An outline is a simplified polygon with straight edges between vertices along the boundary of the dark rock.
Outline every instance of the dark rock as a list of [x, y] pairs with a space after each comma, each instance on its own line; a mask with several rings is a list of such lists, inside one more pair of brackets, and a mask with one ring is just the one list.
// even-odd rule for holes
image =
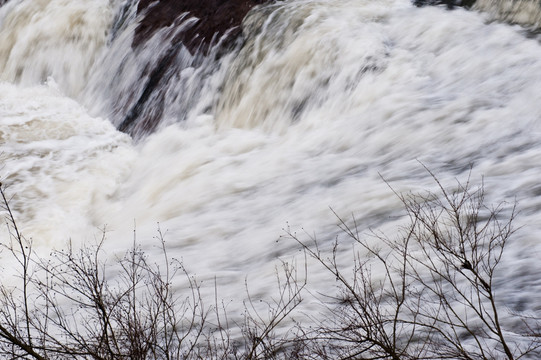
[[[203, 56], [207, 56], [211, 48], [220, 40], [221, 47], [225, 48], [241, 35], [241, 24], [248, 11], [256, 5], [266, 3], [272, 0], [140, 0], [137, 9], [139, 23], [135, 31], [132, 45], [135, 49], [142, 46], [159, 30], [166, 27], [180, 28], [170, 40], [169, 48], [152, 67], [147, 70], [148, 79], [143, 91], [125, 115], [118, 129], [133, 135], [152, 131], [160, 122], [163, 111], [164, 90], [175, 74], [182, 70], [175, 61], [179, 52], [184, 47], [194, 56], [195, 62]], [[197, 63], [193, 63], [188, 66], [197, 67]], [[220, 52], [215, 50], [214, 54], [219, 56]], [[192, 24], [186, 26], [188, 19]]]
[[474, 5], [474, 4], [476, 0], [413, 0], [413, 4], [419, 7], [430, 5], [434, 6], [435, 5], [446, 5], [448, 9], [452, 9], [455, 7], [462, 7], [469, 8]]
[[212, 41], [221, 37], [229, 30], [228, 37], [235, 38], [240, 32], [240, 25], [249, 10], [254, 6], [269, 1], [267, 0], [140, 0], [136, 13], [143, 16], [135, 32], [133, 44], [137, 47], [161, 28], [177, 24], [188, 17], [196, 17], [195, 23], [184, 30], [171, 41], [175, 44], [181, 42], [192, 52], [196, 51], [202, 47], [206, 50]]

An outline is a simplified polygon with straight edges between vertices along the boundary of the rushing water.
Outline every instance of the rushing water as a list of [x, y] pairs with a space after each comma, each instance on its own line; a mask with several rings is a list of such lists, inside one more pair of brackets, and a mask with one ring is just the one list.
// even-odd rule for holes
[[[182, 48], [176, 60], [182, 70], [163, 84], [164, 99], [157, 105], [149, 100], [146, 111], [163, 110], [160, 126], [152, 133], [139, 132], [132, 138], [116, 129], [125, 113], [145, 84], [140, 74], [165, 48], [166, 30], [156, 33], [144, 49], [132, 50], [135, 12], [112, 0], [11, 0], [0, 9], [0, 176], [13, 198], [11, 204], [24, 233], [41, 249], [64, 247], [69, 238], [78, 243], [93, 241], [105, 224], [108, 228], [106, 247], [111, 253], [131, 246], [134, 228], [149, 254], [159, 254], [155, 238], [157, 226], [167, 231], [166, 239], [172, 256], [182, 258], [187, 269], [202, 279], [217, 279], [221, 297], [242, 297], [246, 276], [251, 288], [262, 294], [272, 292], [274, 271], [279, 259], [290, 260], [297, 252], [296, 243], [282, 238], [286, 225], [299, 232], [301, 227], [329, 244], [339, 232], [330, 207], [346, 219], [353, 213], [361, 230], [379, 227], [391, 234], [400, 220], [401, 204], [381, 177], [399, 191], [435, 189], [436, 185], [420, 162], [429, 167], [445, 185], [466, 180], [471, 167], [473, 183], [484, 181], [489, 202], [518, 201], [520, 229], [508, 249], [498, 276], [500, 300], [510, 309], [541, 311], [539, 265], [541, 254], [541, 45], [533, 30], [493, 20], [500, 14], [481, 1], [477, 7], [488, 12], [415, 7], [407, 0], [292, 0], [254, 9], [244, 21], [245, 46], [218, 58], [198, 58]], [[332, 282], [314, 267], [308, 276], [316, 289]], [[531, 26], [539, 23], [537, 19], [521, 22]]]

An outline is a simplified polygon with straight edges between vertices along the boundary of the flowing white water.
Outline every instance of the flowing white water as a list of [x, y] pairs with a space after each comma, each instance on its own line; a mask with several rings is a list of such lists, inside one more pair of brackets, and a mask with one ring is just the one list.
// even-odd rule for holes
[[[541, 254], [541, 186], [539, 182], [541, 163], [541, 44], [523, 36], [519, 27], [492, 22], [482, 13], [436, 7], [416, 8], [407, 0], [299, 0], [282, 2], [254, 11], [245, 22], [246, 45], [237, 55], [224, 56], [220, 67], [210, 72], [188, 67], [178, 77], [184, 91], [198, 85], [196, 100], [182, 101], [183, 93], [172, 85], [162, 127], [136, 143], [114, 129], [109, 116], [110, 103], [135, 83], [145, 57], [150, 57], [156, 47], [133, 55], [130, 45], [134, 25], [128, 25], [108, 44], [106, 34], [119, 4], [103, 1], [47, 1], [25, 2], [13, 0], [0, 10], [0, 135], [1, 180], [8, 185], [22, 231], [40, 247], [63, 247], [68, 237], [76, 241], [89, 240], [104, 223], [109, 228], [107, 247], [111, 252], [129, 247], [135, 220], [138, 238], [153, 255], [157, 223], [166, 230], [172, 257], [182, 258], [187, 269], [203, 279], [217, 277], [222, 297], [242, 297], [245, 276], [257, 293], [268, 294], [274, 286], [273, 275], [278, 259], [290, 260], [296, 253], [296, 244], [280, 238], [286, 225], [316, 233], [320, 241], [330, 243], [339, 231], [329, 206], [345, 218], [354, 213], [361, 230], [376, 226], [392, 233], [401, 204], [379, 175], [400, 191], [434, 189], [436, 185], [417, 160], [421, 160], [446, 184], [454, 184], [455, 178], [465, 180], [472, 164], [472, 180], [479, 183], [484, 178], [489, 201], [518, 201], [521, 212], [516, 224], [524, 226], [510, 245], [498, 277], [500, 298], [510, 309], [541, 311], [539, 265]], [[325, 289], [333, 281], [311, 267], [309, 276], [315, 288]], [[160, 32], [152, 42], [159, 48]], [[100, 83], [105, 84], [100, 97]]]
[[91, 5], [83, 1], [57, 0], [30, 1], [19, 1], [10, 2], [0, 10], [2, 40], [0, 44], [0, 58], [1, 80], [27, 85], [45, 81], [50, 75], [57, 80], [66, 94], [74, 96], [83, 89], [89, 69], [107, 38], [107, 33], [114, 15], [108, 0], [92, 1]]

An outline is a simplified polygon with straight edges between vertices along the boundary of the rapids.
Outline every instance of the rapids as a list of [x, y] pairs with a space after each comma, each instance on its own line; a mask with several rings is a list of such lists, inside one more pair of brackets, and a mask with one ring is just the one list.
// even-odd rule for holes
[[[409, 0], [288, 0], [255, 7], [243, 21], [243, 39], [221, 53], [193, 54], [181, 46], [172, 61], [177, 72], [168, 74], [142, 106], [145, 117], [156, 121], [151, 132], [136, 127], [130, 136], [117, 130], [148, 82], [149, 70], [168, 49], [168, 42], [178, 29], [166, 26], [139, 48], [131, 46], [138, 19], [134, 7], [119, 0], [10, 0], [0, 10], [0, 180], [8, 186], [12, 207], [23, 231], [39, 251], [63, 247], [69, 239], [76, 243], [92, 242], [107, 227], [106, 250], [113, 255], [131, 246], [134, 232], [150, 256], [160, 255], [155, 238], [157, 226], [164, 230], [171, 257], [182, 258], [187, 270], [207, 282], [216, 279], [221, 298], [243, 299], [245, 277], [252, 291], [262, 297], [273, 292], [275, 267], [281, 261], [294, 261], [299, 246], [283, 237], [285, 227], [315, 234], [327, 246], [341, 233], [330, 207], [348, 222], [353, 214], [362, 233], [373, 227], [392, 234], [403, 219], [401, 205], [382, 177], [398, 191], [436, 190], [436, 184], [420, 163], [431, 169], [445, 185], [454, 186], [456, 178], [465, 182], [471, 167], [472, 183], [484, 183], [489, 203], [518, 201], [517, 232], [505, 255], [497, 278], [499, 298], [508, 309], [540, 312], [541, 204], [541, 45], [534, 28], [494, 20], [499, 19], [530, 26], [540, 25], [538, 18], [519, 21], [520, 16], [488, 9], [485, 1], [478, 1], [473, 10], [413, 6]], [[320, 291], [334, 285], [323, 270], [310, 267], [309, 280]]]

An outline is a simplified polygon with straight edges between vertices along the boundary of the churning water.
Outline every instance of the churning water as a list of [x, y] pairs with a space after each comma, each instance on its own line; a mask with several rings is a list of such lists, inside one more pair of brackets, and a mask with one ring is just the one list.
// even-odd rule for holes
[[[484, 181], [489, 202], [518, 201], [517, 226], [523, 226], [510, 244], [498, 275], [500, 300], [510, 309], [540, 311], [541, 203], [541, 45], [534, 30], [494, 20], [498, 17], [519, 23], [520, 16], [490, 9], [485, 1], [477, 6], [487, 12], [439, 7], [416, 8], [407, 0], [291, 0], [253, 9], [243, 23], [244, 46], [219, 57], [198, 58], [183, 48], [175, 60], [184, 65], [163, 84], [161, 102], [148, 101], [145, 110], [150, 115], [159, 106], [161, 122], [153, 132], [135, 131], [133, 138], [116, 130], [126, 112], [143, 89], [145, 68], [166, 48], [169, 28], [156, 33], [143, 49], [131, 49], [136, 20], [134, 10], [117, 0], [11, 0], [0, 9], [0, 178], [13, 198], [11, 203], [23, 232], [39, 249], [62, 248], [69, 239], [77, 243], [92, 242], [106, 224], [108, 230], [106, 246], [109, 252], [123, 251], [133, 243], [133, 229], [149, 254], [160, 254], [154, 236], [159, 222], [173, 257], [182, 258], [187, 270], [204, 280], [216, 277], [222, 298], [242, 298], [246, 276], [250, 287], [262, 295], [274, 288], [274, 269], [280, 259], [290, 261], [297, 253], [297, 244], [281, 237], [287, 225], [295, 232], [303, 228], [329, 244], [340, 231], [330, 207], [347, 220], [353, 213], [361, 231], [376, 227], [392, 234], [402, 214], [400, 202], [384, 182], [382, 176], [398, 191], [434, 190], [436, 185], [420, 162], [433, 171], [444, 184], [455, 185], [455, 179], [465, 181], [472, 166], [472, 182]], [[314, 267], [308, 277], [315, 289], [333, 283]], [[536, 19], [522, 22], [529, 26], [539, 24]]]

